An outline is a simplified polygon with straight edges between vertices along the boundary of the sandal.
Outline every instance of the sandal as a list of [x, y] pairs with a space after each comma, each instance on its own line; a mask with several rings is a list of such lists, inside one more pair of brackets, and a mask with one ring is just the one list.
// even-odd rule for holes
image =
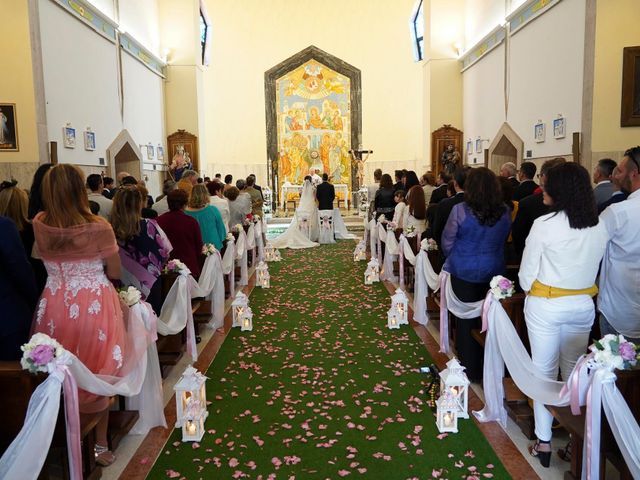
[[[538, 439], [533, 445], [530, 445], [528, 449], [531, 456], [538, 458], [542, 466], [546, 468], [550, 467], [551, 453], [551, 448], [550, 441], [542, 441]], [[550, 450], [540, 450], [541, 446], [545, 446], [542, 448], [547, 448]]]
[[95, 444], [94, 448], [95, 460], [98, 465], [105, 467], [109, 466], [115, 462], [116, 458], [114, 454], [107, 448], [109, 447], [98, 445], [100, 444]]
[[557, 453], [559, 457], [563, 460], [567, 462], [570, 462], [572, 457], [572, 443], [571, 439], [570, 439], [564, 448], [559, 449]]

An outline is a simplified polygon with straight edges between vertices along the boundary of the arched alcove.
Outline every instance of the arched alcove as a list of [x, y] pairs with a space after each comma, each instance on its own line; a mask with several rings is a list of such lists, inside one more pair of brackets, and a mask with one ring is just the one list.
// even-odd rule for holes
[[523, 157], [524, 142], [511, 127], [506, 121], [500, 128], [496, 134], [488, 150], [488, 167], [496, 173], [499, 173], [500, 166], [505, 163], [512, 162], [518, 167]]
[[142, 158], [137, 144], [126, 129], [121, 131], [115, 139], [109, 146], [106, 151], [109, 166], [110, 176], [114, 179], [118, 172], [126, 171], [136, 178], [141, 180], [142, 162]]

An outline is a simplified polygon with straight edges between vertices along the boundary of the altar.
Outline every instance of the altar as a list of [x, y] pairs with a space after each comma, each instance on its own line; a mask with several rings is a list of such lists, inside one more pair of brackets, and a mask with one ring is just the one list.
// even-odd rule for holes
[[[280, 196], [281, 209], [285, 212], [287, 211], [287, 200], [290, 200], [289, 195], [294, 193], [296, 201], [298, 202], [303, 187], [304, 186], [284, 183], [281, 187]], [[343, 200], [349, 203], [349, 188], [347, 184], [334, 184], [336, 195], [336, 199]]]

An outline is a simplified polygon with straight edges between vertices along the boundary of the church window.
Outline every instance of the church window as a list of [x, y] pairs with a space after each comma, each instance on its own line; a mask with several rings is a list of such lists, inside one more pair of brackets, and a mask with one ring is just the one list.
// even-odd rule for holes
[[210, 26], [208, 21], [201, 8], [199, 17], [200, 31], [201, 57], [202, 63], [205, 66], [209, 64], [207, 52], [208, 48], [208, 44], [210, 39]]
[[417, 6], [414, 10], [414, 12], [411, 18], [411, 31], [414, 48], [414, 54], [417, 61], [424, 60], [424, 25], [423, 0], [418, 0]]

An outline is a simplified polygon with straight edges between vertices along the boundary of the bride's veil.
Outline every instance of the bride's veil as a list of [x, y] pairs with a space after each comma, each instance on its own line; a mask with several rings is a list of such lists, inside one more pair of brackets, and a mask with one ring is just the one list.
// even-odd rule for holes
[[301, 212], [312, 213], [316, 208], [314, 190], [311, 181], [305, 180], [300, 198], [300, 202], [299, 206], [297, 210]]

